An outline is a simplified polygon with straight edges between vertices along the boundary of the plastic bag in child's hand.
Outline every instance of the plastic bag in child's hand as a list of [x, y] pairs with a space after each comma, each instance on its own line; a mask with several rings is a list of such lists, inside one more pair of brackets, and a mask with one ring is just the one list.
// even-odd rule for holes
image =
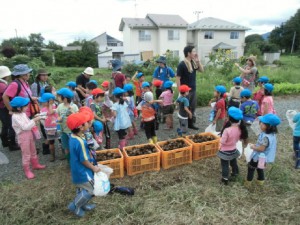
[[99, 172], [94, 174], [94, 195], [97, 196], [103, 196], [107, 195], [110, 191], [110, 182], [106, 173], [102, 172]]

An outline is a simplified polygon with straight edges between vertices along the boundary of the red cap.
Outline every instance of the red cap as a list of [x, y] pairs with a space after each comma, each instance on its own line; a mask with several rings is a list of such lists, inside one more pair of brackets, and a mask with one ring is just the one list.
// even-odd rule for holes
[[105, 93], [102, 89], [98, 88], [96, 88], [92, 90], [91, 94], [95, 96], [96, 95], [100, 94], [104, 94]]
[[155, 87], [160, 87], [163, 83], [163, 81], [159, 80], [155, 80], [154, 79], [153, 84]]
[[186, 92], [191, 90], [191, 88], [186, 85], [182, 85], [179, 87], [179, 91], [182, 92]]
[[84, 107], [80, 107], [79, 112], [82, 113], [87, 114], [89, 116], [89, 120], [87, 121], [90, 121], [94, 119], [94, 114], [92, 110], [88, 107], [86, 106], [82, 106]]
[[79, 112], [80, 113], [74, 113], [69, 116], [68, 117], [66, 121], [66, 123], [69, 129], [71, 130], [75, 129], [79, 127], [85, 123], [89, 121], [89, 117], [88, 114]]
[[110, 82], [109, 81], [105, 81], [103, 82], [102, 82], [101, 86], [104, 87], [109, 87]]

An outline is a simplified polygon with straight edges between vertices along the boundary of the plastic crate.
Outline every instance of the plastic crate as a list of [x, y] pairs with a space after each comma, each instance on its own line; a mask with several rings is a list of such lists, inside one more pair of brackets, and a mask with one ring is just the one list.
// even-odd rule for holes
[[[128, 175], [130, 176], [148, 171], [159, 171], [160, 169], [160, 150], [153, 144], [143, 144], [141, 145], [136, 145], [124, 147], [123, 151], [124, 157], [125, 167]], [[157, 152], [149, 154], [142, 155], [136, 156], [128, 156], [127, 151], [132, 149], [134, 147], [142, 147], [147, 145], [151, 145], [155, 147], [157, 151]]]
[[164, 151], [161, 147], [168, 141], [162, 141], [157, 143], [157, 145], [161, 152], [162, 163], [162, 167], [165, 169], [181, 165], [186, 164], [192, 163], [192, 145], [190, 142], [183, 138], [179, 138], [175, 139], [167, 140], [170, 141], [182, 140], [189, 146], [182, 148], [166, 151]]
[[193, 160], [198, 160], [211, 157], [216, 156], [217, 153], [220, 147], [220, 137], [215, 135], [214, 134], [209, 132], [204, 132], [206, 133], [200, 133], [199, 135], [203, 136], [207, 136], [210, 135], [215, 137], [215, 140], [206, 142], [198, 143], [193, 142], [192, 137], [195, 135], [190, 135], [185, 138], [192, 144]]
[[113, 173], [111, 174], [110, 178], [120, 178], [124, 177], [124, 159], [123, 155], [120, 150], [120, 149], [117, 148], [115, 149], [102, 150], [96, 151], [96, 154], [103, 153], [111, 152], [112, 153], [117, 153], [122, 157], [120, 158], [103, 161], [98, 161], [99, 164], [105, 165], [110, 167], [113, 169]]

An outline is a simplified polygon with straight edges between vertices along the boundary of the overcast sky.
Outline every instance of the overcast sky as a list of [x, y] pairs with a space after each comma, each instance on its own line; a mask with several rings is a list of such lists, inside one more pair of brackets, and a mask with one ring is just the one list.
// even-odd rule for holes
[[22, 37], [26, 37], [31, 33], [42, 33], [42, 35], [47, 41], [52, 40], [59, 44], [64, 45], [73, 41], [84, 38], [88, 40], [104, 32], [122, 40], [122, 34], [119, 30], [119, 25], [122, 17], [135, 17], [144, 18], [147, 13], [166, 14], [178, 14], [189, 23], [195, 22], [197, 18], [194, 11], [200, 11], [200, 19], [206, 17], [215, 17], [252, 28], [246, 35], [255, 33], [262, 34], [271, 31], [274, 27], [279, 25], [295, 14], [300, 5], [300, 0], [286, 0], [282, 1], [276, 0], [207, 0], [114, 0], [1, 0], [0, 25], [0, 42], [5, 39], [17, 36]]

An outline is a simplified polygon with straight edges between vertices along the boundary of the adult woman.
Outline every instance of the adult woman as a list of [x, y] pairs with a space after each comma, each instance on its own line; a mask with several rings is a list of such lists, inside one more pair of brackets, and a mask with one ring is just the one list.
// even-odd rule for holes
[[256, 67], [255, 60], [256, 62], [256, 57], [252, 55], [251, 55], [247, 58], [246, 65], [244, 68], [240, 67], [238, 63], [235, 63], [235, 64], [242, 73], [241, 73], [240, 77], [243, 79], [242, 84], [243, 88], [245, 88], [251, 90], [253, 93], [253, 91], [255, 87], [255, 82], [258, 71]]
[[35, 81], [31, 86], [32, 96], [37, 97], [41, 96], [41, 89], [49, 85], [48, 80], [48, 76], [52, 75], [50, 74], [52, 73], [48, 73], [45, 69], [39, 69], [36, 76]]
[[[31, 90], [28, 83], [29, 78], [32, 71], [33, 70], [27, 66], [29, 65], [23, 64], [17, 64], [13, 69], [12, 75], [14, 79], [8, 86], [3, 95], [3, 100], [6, 107], [10, 112], [12, 111], [12, 107], [10, 105], [10, 99], [12, 99], [17, 96], [24, 97], [30, 97], [33, 101], [37, 101], [37, 97], [33, 97], [32, 94]], [[30, 119], [33, 115], [31, 114], [30, 107], [31, 103], [29, 103], [29, 107], [27, 109], [26, 114]]]
[[16, 143], [15, 140], [15, 133], [12, 127], [11, 118], [11, 117], [7, 108], [5, 107], [3, 99], [3, 94], [5, 91], [8, 85], [8, 81], [7, 81], [11, 74], [11, 72], [8, 67], [4, 66], [0, 66], [0, 119], [2, 124], [1, 137], [2, 144], [3, 148], [5, 147], [9, 147], [9, 150], [13, 151], [14, 150], [18, 150], [20, 149]]

